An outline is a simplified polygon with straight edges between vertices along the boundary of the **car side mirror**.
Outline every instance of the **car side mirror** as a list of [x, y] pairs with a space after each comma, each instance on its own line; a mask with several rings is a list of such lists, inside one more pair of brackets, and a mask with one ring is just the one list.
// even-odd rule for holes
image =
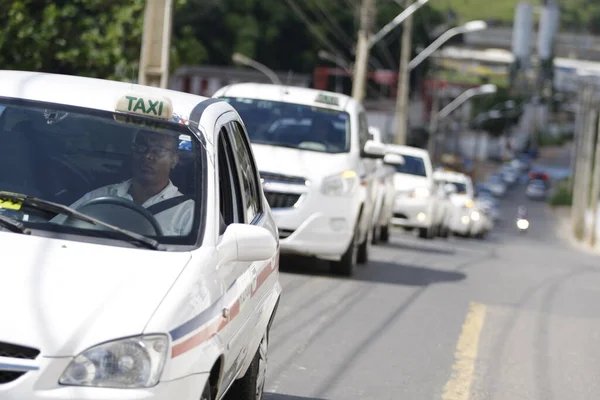
[[373, 126], [369, 126], [368, 129], [369, 134], [374, 138], [372, 139], [378, 142], [382, 142], [381, 137], [381, 133], [379, 129]]
[[396, 166], [397, 165], [403, 165], [405, 164], [405, 160], [402, 155], [393, 153], [387, 153], [383, 158], [383, 162], [388, 165]]
[[363, 156], [367, 158], [384, 158], [385, 153], [386, 151], [385, 146], [383, 143], [372, 140], [368, 140], [365, 144], [363, 151]]
[[255, 225], [233, 223], [228, 226], [223, 234], [217, 247], [219, 258], [222, 263], [235, 261], [248, 262], [266, 260], [273, 257], [277, 249], [277, 242], [273, 234], [266, 229]]

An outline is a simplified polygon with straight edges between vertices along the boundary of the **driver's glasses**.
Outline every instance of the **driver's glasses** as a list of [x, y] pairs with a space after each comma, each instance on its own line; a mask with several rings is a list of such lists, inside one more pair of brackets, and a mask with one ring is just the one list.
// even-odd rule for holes
[[164, 147], [150, 146], [143, 144], [134, 143], [132, 146], [132, 149], [135, 154], [141, 155], [150, 154], [154, 157], [161, 158], [167, 155], [171, 150]]

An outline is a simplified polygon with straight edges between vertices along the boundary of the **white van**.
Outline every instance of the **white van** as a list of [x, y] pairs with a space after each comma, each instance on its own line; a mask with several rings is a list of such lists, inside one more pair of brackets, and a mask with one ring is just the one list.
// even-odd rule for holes
[[386, 145], [386, 152], [402, 156], [404, 163], [395, 165], [394, 185], [396, 193], [393, 209], [394, 218], [392, 220], [393, 224], [408, 229], [417, 228], [420, 238], [433, 238], [435, 234], [435, 228], [437, 220], [438, 207], [437, 202], [438, 197], [434, 191], [435, 187], [432, 165], [428, 152], [423, 149], [413, 147], [396, 145]]
[[370, 139], [365, 111], [360, 103], [345, 95], [311, 89], [269, 84], [243, 83], [223, 87], [213, 95], [230, 103], [240, 114], [248, 131], [263, 183], [264, 191], [270, 204], [279, 230], [281, 252], [309, 256], [331, 261], [331, 272], [350, 276], [357, 262], [366, 263], [372, 238], [374, 205], [377, 194], [376, 176], [377, 168], [376, 159], [384, 157], [385, 146]]

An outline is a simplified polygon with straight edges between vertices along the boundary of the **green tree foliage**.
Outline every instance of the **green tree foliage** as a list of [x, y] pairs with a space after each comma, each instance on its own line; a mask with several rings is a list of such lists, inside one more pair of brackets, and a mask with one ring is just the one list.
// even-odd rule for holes
[[5, 69], [31, 70], [102, 77], [115, 77], [119, 70], [126, 71], [128, 66], [139, 57], [140, 40], [142, 30], [141, 17], [144, 5], [144, 0], [16, 0], [4, 5], [0, 18], [0, 65]]
[[[239, 52], [275, 69], [309, 73], [318, 65], [332, 65], [318, 58], [319, 49], [342, 55], [347, 61], [353, 62], [360, 0], [342, 0], [336, 1], [312, 0], [176, 0], [171, 55], [171, 70], [183, 65], [231, 65], [231, 53]], [[13, 0], [0, 13], [0, 63], [4, 69], [33, 70], [129, 80], [136, 78], [141, 41], [145, 0]], [[415, 14], [413, 53], [430, 42], [429, 32], [443, 19], [440, 13], [426, 6]], [[374, 48], [372, 54], [386, 68], [394, 68], [398, 62], [400, 48], [399, 39], [401, 31], [399, 26]], [[380, 0], [376, 28], [378, 30], [403, 10], [396, 2]]]

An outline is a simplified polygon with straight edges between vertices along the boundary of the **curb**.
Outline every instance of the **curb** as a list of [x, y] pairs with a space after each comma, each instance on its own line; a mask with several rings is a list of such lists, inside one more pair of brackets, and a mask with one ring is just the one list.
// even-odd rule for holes
[[[558, 238], [570, 247], [574, 249], [588, 254], [600, 256], [600, 247], [596, 246], [595, 248], [589, 247], [586, 243], [578, 241], [571, 232], [571, 218], [567, 215], [561, 215], [560, 210], [557, 210], [547, 205], [546, 206], [547, 211], [553, 215], [556, 220], [555, 229]], [[563, 206], [558, 208], [560, 209], [571, 208]]]

